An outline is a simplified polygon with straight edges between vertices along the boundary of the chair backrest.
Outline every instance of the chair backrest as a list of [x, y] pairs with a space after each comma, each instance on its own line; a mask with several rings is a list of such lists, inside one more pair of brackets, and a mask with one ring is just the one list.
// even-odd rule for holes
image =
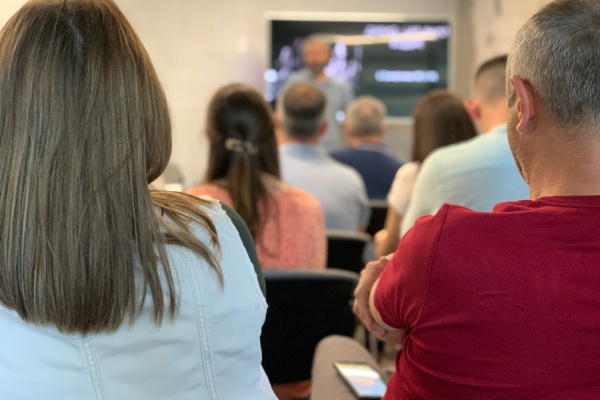
[[363, 257], [365, 247], [371, 240], [371, 236], [365, 233], [352, 231], [336, 230], [326, 230], [328, 242], [327, 259], [327, 268], [341, 269], [358, 273], [363, 269], [365, 263]]
[[367, 229], [367, 233], [372, 236], [379, 231], [384, 228], [387, 215], [388, 207], [387, 201], [382, 199], [369, 199], [369, 205], [371, 212], [369, 223]]
[[266, 320], [262, 330], [261, 341], [263, 356], [263, 366], [272, 384], [297, 382], [310, 379], [313, 356], [317, 343], [326, 336], [336, 334], [353, 337], [356, 321], [351, 308], [353, 293], [358, 281], [358, 275], [347, 271], [331, 270], [264, 270], [268, 308]]

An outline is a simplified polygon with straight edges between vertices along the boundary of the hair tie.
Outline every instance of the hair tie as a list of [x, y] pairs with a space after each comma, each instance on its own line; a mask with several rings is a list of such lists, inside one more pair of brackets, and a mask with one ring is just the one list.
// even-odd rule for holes
[[225, 148], [228, 150], [239, 153], [243, 153], [251, 155], [256, 155], [258, 152], [258, 147], [253, 143], [249, 141], [243, 141], [239, 139], [233, 138], [228, 138], [225, 142]]

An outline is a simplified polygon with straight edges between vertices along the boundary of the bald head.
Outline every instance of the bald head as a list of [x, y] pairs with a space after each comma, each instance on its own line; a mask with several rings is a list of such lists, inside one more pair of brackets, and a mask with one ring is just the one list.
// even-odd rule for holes
[[305, 83], [293, 83], [285, 92], [282, 99], [278, 104], [278, 114], [286, 134], [291, 138], [304, 139], [310, 139], [318, 137], [322, 126], [324, 122], [325, 97], [321, 91], [313, 85]]
[[477, 71], [475, 78], [475, 95], [482, 104], [491, 105], [498, 103], [499, 101], [506, 102], [506, 75], [507, 57], [506, 55], [502, 55], [489, 60], [482, 64]]

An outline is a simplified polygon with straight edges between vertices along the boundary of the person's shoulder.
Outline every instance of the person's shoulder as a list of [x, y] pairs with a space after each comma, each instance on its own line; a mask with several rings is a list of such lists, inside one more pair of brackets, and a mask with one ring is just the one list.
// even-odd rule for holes
[[162, 199], [157, 205], [157, 212], [161, 217], [164, 225], [186, 225], [196, 238], [204, 243], [212, 243], [211, 232], [213, 226], [219, 231], [230, 219], [225, 210], [223, 203], [216, 199], [208, 196], [194, 196], [189, 194], [173, 192], [169, 192], [168, 199]]
[[355, 152], [355, 150], [351, 148], [346, 148], [344, 149], [334, 150], [328, 153], [333, 157], [342, 156], [343, 156], [347, 154], [351, 154], [351, 153]]
[[346, 161], [353, 159], [357, 154], [357, 150], [351, 148], [347, 148], [347, 149], [336, 150], [329, 153], [329, 154], [333, 159], [337, 160], [346, 164]]
[[343, 163], [331, 157], [330, 158], [330, 168], [332, 168], [340, 178], [345, 179], [351, 181], [357, 181], [362, 182], [362, 178], [358, 171], [354, 168]]
[[482, 136], [478, 136], [471, 139], [436, 149], [425, 159], [422, 165], [421, 172], [425, 177], [435, 172], [439, 179], [458, 174], [479, 169], [481, 166], [490, 162], [486, 157], [486, 151], [482, 150], [481, 144]]
[[285, 198], [285, 201], [294, 201], [300, 204], [306, 205], [306, 206], [311, 208], [315, 207], [320, 208], [320, 204], [318, 200], [314, 196], [308, 192], [304, 190], [294, 186], [288, 185], [286, 190], [282, 193]]
[[304, 81], [308, 80], [310, 73], [307, 68], [301, 68], [291, 73], [285, 81], [287, 83], [292, 83]]
[[[515, 201], [507, 202], [497, 204], [492, 211], [488, 212], [475, 211], [463, 206], [445, 204], [441, 207], [445, 209], [445, 216], [444, 229], [449, 237], [462, 238], [466, 235], [471, 235], [473, 240], [486, 239], [482, 232], [488, 232], [493, 229], [495, 236], [505, 227], [513, 226], [509, 222], [510, 219], [521, 219], [523, 215], [516, 215], [520, 212], [531, 212], [535, 207], [531, 206], [535, 204], [530, 200]], [[461, 232], [461, 235], [456, 235], [457, 232]]]
[[[500, 153], [507, 149], [510, 154], [507, 137], [505, 133], [506, 130], [500, 127], [488, 132], [480, 134], [473, 138], [464, 141], [439, 148], [433, 151], [428, 158], [431, 162], [445, 164], [454, 164], [468, 158], [474, 163], [478, 161], [489, 161], [489, 153]], [[499, 143], [505, 145], [500, 147]], [[461, 163], [467, 165], [470, 163]]]
[[277, 203], [288, 209], [293, 209], [306, 216], [316, 212], [318, 214], [322, 213], [322, 207], [320, 202], [310, 193], [304, 190], [294, 186], [288, 185], [285, 191], [276, 193], [273, 197]]
[[190, 188], [185, 192], [194, 196], [210, 196], [214, 193], [228, 193], [226, 190], [214, 184], [210, 183], [206, 183]]
[[490, 218], [491, 212], [477, 212], [462, 206], [444, 203], [435, 214], [423, 216], [417, 219], [414, 225], [411, 229], [419, 235], [417, 236], [430, 235], [434, 229], [439, 232], [443, 231], [446, 237], [459, 237], [453, 234], [458, 231], [465, 232], [471, 232], [475, 235], [481, 236], [482, 232], [473, 226], [485, 226], [486, 222]]
[[444, 203], [435, 214], [422, 216], [416, 219], [414, 225], [402, 236], [401, 245], [404, 241], [404, 246], [408, 243], [416, 243], [419, 247], [421, 243], [426, 243], [437, 240], [442, 230], [445, 226], [449, 211], [453, 206]]
[[[214, 222], [218, 220], [229, 219], [222, 205], [222, 201], [214, 197], [205, 195], [194, 196], [198, 197], [196, 206], [199, 211], [203, 214], [209, 219]], [[193, 223], [203, 225], [199, 221], [191, 220]]]
[[232, 206], [233, 202], [229, 191], [217, 185], [211, 183], [207, 183], [196, 187], [188, 189], [186, 193], [199, 197], [208, 197], [216, 199], [225, 203], [230, 206]]
[[472, 220], [484, 219], [489, 215], [493, 213], [489, 212], [477, 212], [462, 206], [452, 204], [444, 203], [434, 215], [428, 215], [418, 218], [414, 226], [416, 227], [420, 225], [443, 221], [444, 228], [450, 228], [453, 226], [465, 226]]
[[440, 163], [453, 162], [458, 158], [462, 157], [463, 155], [470, 154], [477, 148], [479, 140], [483, 137], [481, 136], [477, 136], [467, 140], [442, 147], [435, 150], [427, 157], [430, 163]]
[[281, 83], [281, 85], [278, 91], [278, 97], [283, 96], [290, 86], [295, 83], [302, 82], [307, 82], [310, 80], [306, 69], [300, 69], [293, 72], [286, 77]]
[[[407, 193], [410, 197], [409, 191], [412, 187], [415, 179], [419, 170], [420, 164], [417, 162], [412, 161], [404, 164], [397, 170], [394, 177], [392, 182], [392, 186], [388, 195], [388, 200], [395, 198], [401, 194], [399, 193]], [[408, 203], [408, 198], [406, 200]]]
[[355, 148], [340, 152], [332, 157], [356, 169], [362, 173], [369, 171], [377, 172], [389, 176], [395, 174], [402, 166], [404, 164], [392, 155], [385, 151], [377, 150], [373, 150], [366, 148]]
[[346, 90], [351, 90], [351, 87], [349, 83], [345, 81], [339, 79], [335, 77], [329, 77], [329, 82], [334, 86], [345, 89]]
[[289, 149], [290, 147], [289, 143], [282, 143], [277, 145], [277, 151], [279, 158], [283, 157], [287, 157], [290, 151]]
[[384, 153], [380, 153], [376, 156], [378, 157], [389, 166], [398, 169], [400, 168], [405, 164], [399, 160], [394, 156], [392, 154]]
[[415, 161], [411, 161], [404, 164], [397, 170], [395, 179], [401, 179], [401, 177], [409, 176], [413, 176], [416, 175], [420, 167], [420, 163]]

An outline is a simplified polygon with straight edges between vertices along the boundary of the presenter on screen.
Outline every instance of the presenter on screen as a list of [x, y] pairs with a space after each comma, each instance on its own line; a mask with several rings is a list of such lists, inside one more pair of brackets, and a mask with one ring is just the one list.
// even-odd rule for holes
[[331, 151], [347, 147], [340, 122], [336, 116], [342, 114], [352, 100], [353, 96], [352, 91], [349, 85], [325, 74], [325, 68], [329, 63], [331, 56], [331, 45], [316, 35], [310, 35], [304, 39], [302, 48], [303, 50], [303, 62], [305, 67], [300, 70], [293, 73], [285, 82], [279, 94], [280, 99], [291, 83], [302, 82], [310, 83], [318, 87], [324, 94], [326, 98], [326, 107], [325, 114], [328, 126], [327, 130], [321, 139], [321, 144], [326, 150]]

